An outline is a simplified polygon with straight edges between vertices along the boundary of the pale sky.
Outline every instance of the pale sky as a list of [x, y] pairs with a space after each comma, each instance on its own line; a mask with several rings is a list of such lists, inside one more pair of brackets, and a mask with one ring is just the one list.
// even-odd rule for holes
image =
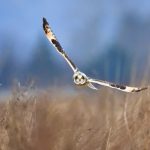
[[[42, 16], [46, 17], [53, 29], [59, 40], [63, 46], [72, 57], [77, 60], [81, 61], [80, 54], [76, 52], [79, 51], [84, 54], [85, 52], [89, 54], [85, 60], [85, 62], [89, 55], [97, 55], [97, 49], [99, 53], [104, 50], [103, 47], [116, 40], [117, 33], [121, 25], [121, 18], [124, 13], [134, 13], [144, 20], [150, 18], [150, 0], [123, 0], [92, 0], [94, 1], [86, 0], [78, 0], [74, 1], [64, 0], [54, 0], [56, 1], [48, 0], [39, 1], [21, 0], [6, 0], [0, 2], [0, 16], [1, 20], [0, 27], [0, 34], [2, 35], [0, 38], [0, 48], [4, 39], [8, 37], [13, 41], [16, 48], [17, 52], [21, 59], [26, 58], [31, 55], [30, 54], [38, 38], [45, 38], [43, 33], [42, 26]], [[91, 42], [91, 47], [87, 48], [85, 44], [84, 37], [87, 37], [92, 34], [92, 32], [88, 33], [83, 31], [88, 25], [92, 25], [95, 20], [97, 21], [98, 27], [93, 26], [93, 35], [95, 31], [98, 33], [98, 37], [92, 41], [87, 39], [87, 43]], [[99, 47], [99, 49], [96, 48]]]

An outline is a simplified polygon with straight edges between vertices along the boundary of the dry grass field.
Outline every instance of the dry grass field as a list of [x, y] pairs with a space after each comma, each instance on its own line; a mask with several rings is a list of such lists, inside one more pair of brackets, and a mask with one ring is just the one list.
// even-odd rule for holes
[[72, 94], [68, 94], [58, 89], [58, 91], [50, 89], [46, 91], [42, 91], [33, 95], [25, 93], [23, 89], [13, 90], [11, 97], [4, 101], [1, 101], [0, 106], [0, 150], [150, 150], [150, 94], [149, 90], [138, 93], [129, 94], [115, 91], [116, 90], [108, 90], [107, 88], [103, 88], [99, 91], [89, 93], [83, 92]]

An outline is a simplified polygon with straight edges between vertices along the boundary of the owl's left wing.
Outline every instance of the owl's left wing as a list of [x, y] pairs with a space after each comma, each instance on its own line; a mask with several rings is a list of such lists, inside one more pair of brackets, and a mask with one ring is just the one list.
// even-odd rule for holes
[[116, 89], [121, 91], [128, 92], [138, 92], [148, 89], [148, 87], [133, 87], [122, 85], [116, 84], [109, 82], [100, 80], [94, 79], [89, 78], [88, 81], [91, 83], [93, 83], [108, 87]]

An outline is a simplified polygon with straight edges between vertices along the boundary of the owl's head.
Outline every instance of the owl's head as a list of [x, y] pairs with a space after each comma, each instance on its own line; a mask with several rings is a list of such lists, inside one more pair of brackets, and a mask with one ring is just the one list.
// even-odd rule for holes
[[88, 77], [83, 73], [79, 71], [78, 71], [74, 73], [73, 78], [75, 84], [78, 85], [83, 85], [87, 84]]

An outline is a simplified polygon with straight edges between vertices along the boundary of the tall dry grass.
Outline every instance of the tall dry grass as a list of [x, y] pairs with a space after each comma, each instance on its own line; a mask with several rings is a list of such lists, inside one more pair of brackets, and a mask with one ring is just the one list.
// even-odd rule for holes
[[28, 90], [13, 90], [11, 97], [5, 101], [0, 103], [0, 150], [150, 150], [150, 98], [149, 91], [144, 91], [140, 93], [127, 94], [113, 90], [108, 90], [104, 88], [97, 92], [69, 94], [58, 91], [54, 90], [49, 90], [32, 95]]

